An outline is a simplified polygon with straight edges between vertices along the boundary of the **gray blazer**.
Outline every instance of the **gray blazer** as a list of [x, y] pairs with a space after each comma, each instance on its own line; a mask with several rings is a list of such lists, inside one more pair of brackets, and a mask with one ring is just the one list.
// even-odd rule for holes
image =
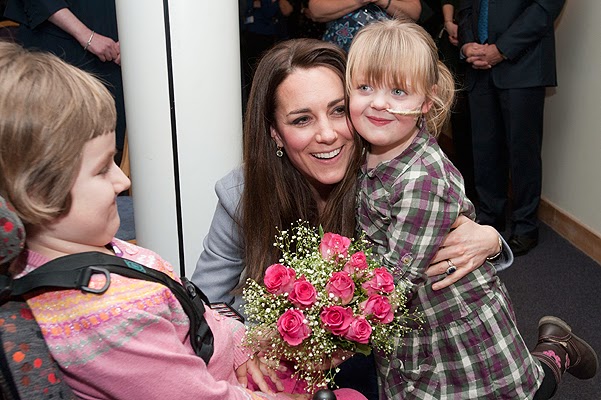
[[231, 292], [244, 276], [243, 251], [243, 239], [240, 234], [237, 215], [244, 185], [242, 167], [238, 167], [230, 172], [216, 183], [215, 188], [218, 200], [214, 216], [208, 233], [203, 242], [204, 249], [200, 256], [191, 279], [207, 296], [211, 302], [226, 302], [241, 312], [242, 296], [232, 296]]

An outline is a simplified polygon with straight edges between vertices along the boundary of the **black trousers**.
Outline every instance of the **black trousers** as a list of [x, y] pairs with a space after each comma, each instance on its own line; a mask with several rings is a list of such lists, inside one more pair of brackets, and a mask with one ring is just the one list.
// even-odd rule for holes
[[538, 231], [537, 212], [540, 200], [542, 181], [542, 165], [541, 156], [545, 87], [505, 89], [496, 88], [490, 70], [470, 71], [476, 78], [474, 87], [469, 91], [469, 101], [471, 113], [475, 185], [479, 200], [478, 218], [485, 224], [496, 224], [504, 220], [508, 201], [508, 182], [511, 177], [512, 204], [511, 219], [512, 233], [518, 235], [535, 235]]
[[377, 373], [373, 351], [368, 357], [362, 354], [356, 354], [348, 360], [344, 362], [340, 365], [340, 371], [335, 377], [335, 382], [338, 387], [345, 388], [350, 388], [356, 390], [364, 395], [369, 400], [379, 400], [378, 390]]
[[535, 394], [533, 400], [546, 400], [552, 398], [557, 388], [558, 382], [556, 382], [554, 377], [553, 372], [544, 362], [541, 362], [544, 372], [544, 377], [543, 381], [541, 385]]

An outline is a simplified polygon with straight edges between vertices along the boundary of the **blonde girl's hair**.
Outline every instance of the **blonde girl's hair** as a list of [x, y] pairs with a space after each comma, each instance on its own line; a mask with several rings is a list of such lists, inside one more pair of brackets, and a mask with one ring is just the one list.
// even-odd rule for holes
[[436, 137], [441, 131], [443, 126], [449, 117], [454, 98], [454, 79], [447, 67], [439, 60], [437, 48], [431, 36], [420, 25], [407, 20], [392, 20], [375, 22], [363, 28], [354, 38], [349, 51], [346, 75], [347, 95], [356, 82], [359, 73], [367, 82], [361, 82], [377, 87], [392, 87], [410, 91], [425, 96], [427, 101], [432, 101], [432, 107], [424, 116], [429, 132]]
[[70, 191], [80, 168], [82, 151], [86, 142], [98, 136], [115, 130], [116, 116], [114, 101], [110, 93], [101, 82], [89, 74], [68, 64], [52, 54], [28, 51], [15, 44], [0, 41], [0, 194], [12, 203], [23, 222], [28, 225], [41, 225], [67, 213], [71, 204]]

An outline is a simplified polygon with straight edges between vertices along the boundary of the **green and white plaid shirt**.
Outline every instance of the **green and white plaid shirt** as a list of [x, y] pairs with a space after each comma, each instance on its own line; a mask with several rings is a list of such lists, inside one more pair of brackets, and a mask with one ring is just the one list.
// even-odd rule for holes
[[460, 214], [474, 218], [474, 207], [465, 194], [461, 175], [444, 154], [433, 137], [423, 128], [408, 148], [399, 156], [368, 171], [364, 165], [359, 178], [358, 205], [358, 227], [367, 233], [368, 239], [374, 243], [374, 250], [396, 278], [406, 278], [416, 285], [409, 306], [422, 311], [425, 321], [424, 325], [401, 338], [394, 338], [397, 350], [390, 355], [375, 353], [380, 383], [380, 397], [385, 399], [530, 399], [542, 383], [543, 371], [538, 361], [531, 356], [517, 329], [513, 310], [505, 288], [498, 278], [494, 267], [488, 262], [449, 288], [433, 291], [430, 286], [438, 278], [428, 279], [425, 272], [451, 226]]

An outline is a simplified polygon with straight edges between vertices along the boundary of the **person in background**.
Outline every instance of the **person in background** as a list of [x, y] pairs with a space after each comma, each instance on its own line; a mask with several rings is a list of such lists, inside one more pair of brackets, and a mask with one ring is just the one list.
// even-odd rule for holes
[[466, 70], [466, 79], [471, 115], [475, 184], [479, 202], [477, 219], [480, 223], [494, 226], [500, 231], [504, 230], [508, 205], [508, 181], [511, 181], [510, 228], [509, 244], [515, 256], [525, 255], [538, 244], [538, 223], [537, 212], [540, 201], [542, 181], [542, 165], [541, 154], [543, 131], [545, 88], [557, 85], [556, 71], [554, 25], [566, 0], [510, 0], [499, 2], [484, 0], [461, 0], [458, 13], [459, 27], [459, 44], [462, 54], [471, 67]]
[[[400, 337], [391, 338], [397, 349], [390, 354], [375, 352], [383, 398], [418, 399], [494, 398], [517, 399], [548, 399], [554, 394], [563, 374], [567, 372], [580, 379], [591, 379], [598, 370], [597, 355], [590, 345], [573, 334], [568, 324], [556, 317], [543, 317], [540, 321], [538, 343], [530, 354], [517, 328], [515, 317], [506, 289], [497, 276], [495, 267], [488, 262], [449, 288], [434, 292], [431, 287], [435, 280], [428, 277], [426, 271], [456, 218], [462, 214], [473, 218], [476, 214], [473, 205], [466, 196], [461, 175], [442, 151], [433, 135], [439, 134], [451, 108], [455, 87], [451, 73], [438, 58], [438, 50], [431, 36], [419, 25], [409, 21], [391, 20], [370, 24], [357, 34], [350, 49], [346, 76], [350, 120], [353, 126], [368, 143], [366, 158], [360, 173], [358, 199], [358, 230], [366, 232], [366, 239], [373, 244], [373, 251], [396, 279], [407, 279], [413, 284], [408, 303], [409, 310], [416, 310], [424, 316], [424, 323]], [[448, 258], [449, 274], [453, 273], [454, 263]]]
[[[261, 282], [268, 266], [278, 261], [281, 255], [273, 243], [278, 228], [285, 229], [301, 218], [316, 227], [350, 237], [355, 237], [355, 198], [356, 178], [363, 150], [360, 138], [348, 128], [344, 87], [345, 53], [336, 45], [313, 39], [297, 39], [279, 43], [265, 54], [258, 65], [251, 90], [244, 124], [243, 165], [229, 173], [215, 184], [218, 204], [192, 279], [207, 295], [212, 302], [226, 302], [243, 313], [241, 292], [248, 278]], [[463, 216], [457, 221], [456, 228], [446, 239], [429, 272], [434, 275], [444, 274], [448, 267], [445, 259], [452, 258], [459, 269], [436, 284], [436, 289], [452, 284], [482, 264], [486, 258], [499, 252], [499, 235], [494, 229], [478, 225]], [[355, 388], [371, 399], [378, 398], [374, 359], [356, 355], [342, 365], [336, 380], [337, 385]], [[504, 253], [499, 265], [512, 263], [511, 254]]]
[[322, 39], [337, 44], [347, 52], [354, 36], [362, 27], [376, 20], [392, 18], [399, 16], [406, 17], [416, 20], [420, 17], [421, 9], [420, 0], [309, 0], [309, 8], [315, 21], [327, 23], [327, 28]]
[[126, 121], [120, 60], [120, 50], [118, 36], [115, 4], [115, 0], [88, 1], [84, 0], [8, 0], [4, 16], [19, 23], [17, 39], [26, 48], [48, 51], [62, 58], [66, 61], [88, 72], [92, 73], [103, 81], [113, 96], [117, 110], [116, 143], [117, 150], [116, 161], [120, 162], [125, 139]]
[[[120, 222], [116, 201], [118, 194], [129, 187], [130, 181], [114, 162], [116, 113], [113, 97], [100, 81], [49, 53], [30, 52], [15, 44], [0, 42], [0, 197], [11, 203], [25, 227], [25, 252], [7, 271], [14, 278], [25, 276], [51, 260], [71, 254], [93, 251], [121, 257], [160, 271], [177, 280], [171, 265], [154, 252], [114, 238]], [[203, 314], [214, 339], [213, 353], [208, 362], [196, 355], [190, 341], [190, 320], [174, 294], [163, 284], [111, 274], [109, 288], [100, 295], [70, 289], [30, 292], [25, 297], [52, 355], [74, 393], [80, 398], [137, 400], [166, 398], [215, 400], [282, 399], [309, 399], [311, 395], [304, 393], [284, 393], [283, 388], [291, 389], [296, 382], [288, 376], [278, 384], [269, 386], [262, 374], [267, 373], [273, 382], [279, 382], [273, 370], [265, 368], [241, 343], [246, 327], [236, 319], [222, 316], [207, 308]], [[347, 388], [336, 392], [338, 399], [361, 400], [366, 398]], [[94, 274], [88, 286], [100, 289], [106, 282], [104, 275]]]
[[465, 83], [465, 72], [468, 65], [465, 61], [460, 59], [458, 45], [458, 28], [456, 15], [458, 0], [422, 0], [422, 13], [418, 22], [431, 35], [438, 47], [440, 58], [453, 74], [456, 86], [455, 99], [450, 116], [450, 128], [452, 140], [452, 148], [448, 148], [445, 141], [439, 141], [444, 150], [462, 174], [467, 195], [473, 202], [477, 203], [477, 196], [474, 184], [474, 179], [471, 131], [471, 123], [469, 105]]
[[288, 16], [292, 13], [293, 9], [288, 0], [245, 0], [244, 14], [242, 18], [240, 31], [241, 45], [242, 78], [243, 98], [243, 110], [245, 109], [249, 91], [256, 65], [261, 55], [267, 50], [275, 44], [288, 38]]
[[288, 17], [289, 25], [289, 34], [290, 38], [310, 38], [321, 39], [325, 31], [326, 27], [325, 23], [317, 22], [313, 20], [314, 18], [308, 6], [308, 0], [279, 0], [281, 1], [288, 2], [292, 8], [292, 14]]
[[459, 57], [458, 38], [458, 28], [456, 16], [458, 0], [442, 0], [443, 30], [439, 33], [438, 40], [439, 53], [445, 64], [451, 71], [455, 79], [455, 101], [450, 118], [452, 130], [452, 136], [454, 148], [454, 156], [453, 161], [463, 176], [467, 195], [472, 201], [477, 203], [477, 194], [474, 182], [474, 169], [472, 143], [471, 116], [467, 92], [465, 88], [465, 76], [468, 66], [466, 62]]

